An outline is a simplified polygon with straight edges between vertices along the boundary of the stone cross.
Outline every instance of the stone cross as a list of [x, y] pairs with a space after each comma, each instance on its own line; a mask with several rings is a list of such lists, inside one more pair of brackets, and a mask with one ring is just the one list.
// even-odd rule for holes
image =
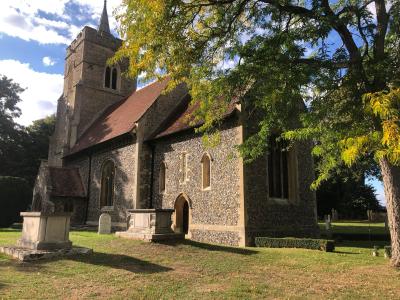
[[102, 213], [100, 216], [99, 220], [98, 233], [99, 234], [110, 234], [111, 232], [111, 217], [110, 215], [106, 213]]

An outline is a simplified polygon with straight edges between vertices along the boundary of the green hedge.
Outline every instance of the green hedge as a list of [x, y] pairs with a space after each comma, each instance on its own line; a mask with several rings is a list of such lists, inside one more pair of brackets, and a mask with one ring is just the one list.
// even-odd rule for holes
[[11, 226], [15, 222], [20, 221], [20, 211], [26, 211], [28, 207], [31, 202], [32, 194], [32, 190], [30, 186], [26, 180], [22, 178], [14, 177], [0, 176], [0, 227], [7, 227]]
[[256, 247], [280, 248], [299, 248], [319, 250], [323, 251], [330, 252], [334, 251], [334, 241], [330, 240], [319, 239], [297, 238], [279, 238], [259, 237], [255, 237], [255, 243]]

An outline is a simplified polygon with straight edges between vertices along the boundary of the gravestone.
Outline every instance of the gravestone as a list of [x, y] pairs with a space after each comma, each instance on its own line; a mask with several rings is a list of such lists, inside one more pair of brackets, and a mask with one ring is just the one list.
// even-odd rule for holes
[[338, 221], [339, 217], [338, 218], [338, 213], [336, 209], [332, 208], [332, 222], [334, 222]]
[[111, 234], [111, 217], [110, 215], [106, 213], [102, 213], [99, 218], [98, 234]]
[[326, 230], [330, 230], [331, 228], [331, 217], [330, 215], [326, 215], [324, 216], [325, 222], [325, 226]]

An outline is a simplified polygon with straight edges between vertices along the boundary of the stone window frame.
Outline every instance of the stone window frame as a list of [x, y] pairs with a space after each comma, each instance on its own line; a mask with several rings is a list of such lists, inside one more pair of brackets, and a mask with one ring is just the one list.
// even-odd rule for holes
[[[159, 193], [162, 194], [166, 194], [167, 188], [167, 168], [168, 170], [167, 163], [164, 161], [162, 161], [160, 165], [159, 172]], [[163, 190], [162, 188], [162, 184], [160, 183], [163, 183]], [[162, 173], [163, 170], [163, 175]]]
[[[182, 184], [186, 184], [189, 180], [188, 171], [189, 173], [188, 163], [189, 157], [189, 153], [185, 151], [184, 151], [180, 153], [179, 158], [179, 183]], [[183, 163], [183, 157], [185, 158], [185, 162]], [[182, 165], [184, 164], [184, 166]]]
[[269, 188], [269, 154], [266, 155], [266, 181], [268, 189], [267, 195], [267, 199], [272, 202], [278, 204], [285, 204], [294, 203], [299, 199], [298, 192], [298, 160], [297, 149], [296, 145], [292, 145], [287, 151], [287, 155], [288, 183], [288, 197], [286, 198], [270, 197]]
[[[202, 173], [201, 180], [201, 185], [202, 191], [207, 191], [211, 190], [212, 184], [212, 162], [213, 160], [211, 156], [208, 152], [206, 152], [202, 155], [201, 162], [201, 175]], [[205, 187], [204, 184], [204, 159], [207, 158], [209, 165], [209, 185]]]
[[[99, 206], [101, 211], [104, 212], [110, 212], [114, 210], [115, 200], [115, 193], [116, 183], [115, 185], [116, 172], [117, 168], [114, 160], [110, 158], [106, 158], [103, 162], [100, 169], [101, 170], [100, 175], [100, 185], [99, 202]], [[104, 169], [107, 163], [108, 163], [110, 162], [112, 163], [114, 168], [113, 172], [113, 176], [112, 195], [112, 205], [108, 205], [102, 206], [102, 191], [103, 175]]]
[[[104, 69], [103, 76], [103, 88], [112, 91], [120, 91], [121, 83], [121, 72], [120, 68], [118, 64], [111, 66], [106, 65]], [[113, 77], [114, 70], [116, 73], [116, 84], [115, 88], [111, 87], [113, 86], [113, 82], [114, 76]], [[110, 73], [109, 74], [108, 85], [106, 84], [107, 80], [107, 73], [108, 69]]]

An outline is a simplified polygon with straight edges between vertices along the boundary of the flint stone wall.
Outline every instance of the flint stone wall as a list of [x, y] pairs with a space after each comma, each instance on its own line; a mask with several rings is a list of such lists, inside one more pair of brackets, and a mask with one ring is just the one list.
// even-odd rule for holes
[[[297, 142], [291, 150], [292, 160], [289, 170], [293, 171], [289, 174], [289, 181], [292, 180], [292, 186], [289, 185], [289, 199], [276, 200], [269, 198], [268, 181], [268, 160], [266, 155], [257, 159], [251, 163], [244, 165], [244, 182], [245, 204], [247, 216], [246, 225], [246, 234], [249, 246], [254, 244], [254, 237], [260, 236], [279, 237], [292, 236], [305, 237], [303, 236], [316, 237], [319, 233], [316, 215], [316, 203], [315, 192], [311, 191], [310, 186], [314, 179], [313, 160], [311, 154], [311, 144], [308, 142]], [[254, 118], [246, 123], [245, 135], [250, 136], [254, 129], [253, 124], [257, 118]]]
[[200, 230], [195, 229], [196, 230], [191, 230], [191, 239], [200, 242], [210, 242], [225, 245], [234, 246], [238, 246], [240, 241], [239, 233], [235, 232], [223, 231]]
[[52, 197], [51, 200], [54, 204], [55, 208], [55, 212], [63, 213], [68, 211], [64, 211], [67, 204], [71, 204], [73, 205], [73, 209], [70, 221], [72, 225], [73, 224], [84, 224], [85, 222], [86, 210], [87, 200], [86, 199], [70, 197]]
[[[180, 194], [185, 193], [190, 199], [190, 207], [191, 221], [188, 227], [194, 240], [234, 245], [238, 245], [238, 235], [234, 232], [226, 232], [194, 230], [190, 229], [191, 224], [202, 225], [214, 225], [237, 226], [239, 221], [240, 193], [240, 183], [238, 153], [234, 147], [239, 141], [238, 136], [237, 119], [231, 118], [220, 131], [221, 142], [215, 148], [205, 148], [202, 142], [202, 136], [191, 131], [182, 132], [175, 135], [163, 138], [155, 141], [154, 173], [153, 186], [153, 207], [158, 208], [168, 208], [173, 209], [176, 200]], [[211, 156], [211, 190], [202, 190], [202, 170], [201, 159], [206, 152]], [[162, 162], [166, 162], [166, 192], [160, 192], [159, 185], [159, 172]], [[187, 182], [181, 183], [180, 161], [182, 152], [187, 154]]]
[[79, 167], [83, 183], [87, 190], [88, 180], [90, 180], [90, 191], [88, 207], [87, 222], [97, 223], [102, 212], [100, 205], [101, 179], [102, 173], [102, 167], [105, 162], [109, 160], [113, 161], [115, 166], [114, 187], [114, 205], [105, 211], [111, 215], [112, 223], [121, 223], [121, 225], [126, 223], [126, 210], [133, 208], [134, 201], [135, 175], [135, 147], [134, 141], [126, 144], [117, 149], [107, 148], [92, 154], [91, 159], [91, 164], [90, 179], [89, 178], [89, 158], [88, 156], [68, 162], [68, 166], [74, 166]]

